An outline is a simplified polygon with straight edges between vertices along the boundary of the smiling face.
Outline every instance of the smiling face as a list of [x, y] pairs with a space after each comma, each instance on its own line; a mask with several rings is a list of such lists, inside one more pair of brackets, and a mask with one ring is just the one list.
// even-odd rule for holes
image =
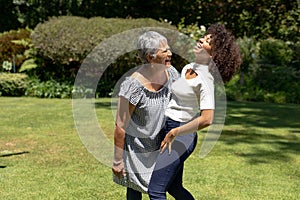
[[161, 43], [159, 48], [155, 55], [151, 56], [150, 57], [150, 63], [154, 63], [166, 65], [168, 67], [172, 66], [171, 65], [171, 61], [172, 53], [168, 44], [166, 43]]
[[211, 42], [212, 35], [211, 34], [207, 34], [209, 35], [206, 35], [202, 38], [199, 39], [197, 45], [200, 48], [202, 48], [206, 50], [208, 54], [212, 55], [212, 48], [210, 44]]

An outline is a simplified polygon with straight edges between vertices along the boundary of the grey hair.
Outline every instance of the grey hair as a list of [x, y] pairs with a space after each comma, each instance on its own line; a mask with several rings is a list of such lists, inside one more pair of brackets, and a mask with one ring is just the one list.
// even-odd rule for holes
[[140, 58], [143, 63], [147, 63], [148, 62], [147, 57], [147, 55], [155, 56], [156, 53], [160, 47], [161, 43], [166, 44], [168, 43], [166, 37], [165, 37], [157, 32], [153, 31], [148, 31], [144, 33], [138, 38], [137, 45], [138, 54]]

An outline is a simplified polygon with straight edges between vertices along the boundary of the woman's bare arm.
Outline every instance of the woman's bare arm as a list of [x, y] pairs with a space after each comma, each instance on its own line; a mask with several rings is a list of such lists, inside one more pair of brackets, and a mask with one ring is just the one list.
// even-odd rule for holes
[[116, 124], [114, 132], [114, 158], [112, 170], [115, 175], [120, 179], [121, 175], [125, 175], [124, 166], [123, 159], [122, 161], [123, 154], [125, 135], [125, 130], [128, 125], [131, 118], [131, 116], [135, 108], [135, 106], [131, 104], [128, 100], [123, 97], [119, 97], [117, 114], [116, 117]]
[[160, 150], [161, 148], [161, 152], [165, 150], [164, 149], [168, 147], [169, 153], [171, 152], [171, 145], [174, 140], [176, 136], [182, 135], [195, 132], [211, 125], [213, 121], [214, 111], [213, 109], [210, 109], [206, 110], [202, 110], [201, 115], [193, 120], [181, 126], [175, 128], [169, 131], [162, 142], [161, 145]]

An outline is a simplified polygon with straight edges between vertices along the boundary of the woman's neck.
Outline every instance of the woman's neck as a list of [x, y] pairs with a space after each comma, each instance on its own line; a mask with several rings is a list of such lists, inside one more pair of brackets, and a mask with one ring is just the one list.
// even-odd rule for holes
[[135, 76], [148, 90], [153, 91], [157, 91], [164, 86], [168, 79], [168, 74], [165, 66], [159, 65], [154, 65], [146, 64], [148, 65], [144, 65], [135, 73], [137, 73]]

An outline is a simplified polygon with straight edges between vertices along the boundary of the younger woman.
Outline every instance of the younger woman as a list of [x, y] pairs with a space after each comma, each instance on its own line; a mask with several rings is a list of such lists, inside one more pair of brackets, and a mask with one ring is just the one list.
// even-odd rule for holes
[[[215, 74], [219, 72], [224, 82], [229, 81], [240, 66], [241, 62], [239, 49], [234, 38], [229, 31], [227, 31], [223, 25], [216, 24], [209, 27], [204, 37], [199, 40], [194, 50], [196, 57], [196, 61], [185, 66], [181, 73], [181, 78], [174, 82], [171, 87], [172, 93], [172, 97], [165, 114], [168, 117], [165, 125], [165, 133], [167, 133], [161, 144], [161, 151], [168, 147], [170, 151], [165, 151], [159, 155], [149, 184], [148, 193], [151, 200], [166, 200], [166, 190], [177, 200], [189, 200], [194, 199], [190, 192], [185, 189], [182, 184], [182, 179], [184, 162], [195, 148], [197, 140], [197, 135], [196, 131], [204, 128], [208, 126], [212, 123], [213, 119], [215, 105], [214, 100], [214, 80]], [[209, 57], [212, 60], [208, 63]], [[200, 109], [201, 114], [197, 115]]]

